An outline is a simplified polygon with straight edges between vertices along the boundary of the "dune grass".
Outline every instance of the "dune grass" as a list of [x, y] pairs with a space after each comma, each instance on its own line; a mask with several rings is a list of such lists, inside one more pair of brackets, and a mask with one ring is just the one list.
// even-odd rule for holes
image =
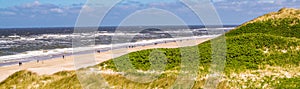
[[0, 83], [0, 88], [3, 89], [42, 89], [51, 89], [55, 88], [56, 89], [60, 88], [67, 89], [82, 89], [80, 84], [76, 76], [75, 72], [71, 71], [67, 71], [59, 72], [55, 74], [51, 75], [38, 75], [35, 73], [28, 71], [19, 71], [10, 76], [4, 81]]

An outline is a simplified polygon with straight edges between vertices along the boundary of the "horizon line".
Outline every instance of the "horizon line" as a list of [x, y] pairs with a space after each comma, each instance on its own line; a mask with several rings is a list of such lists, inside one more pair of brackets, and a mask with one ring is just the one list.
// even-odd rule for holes
[[[138, 27], [143, 26], [141, 27], [145, 26], [144, 27], [151, 26], [209, 26], [207, 27], [212, 26], [221, 26], [219, 25], [148, 25], [146, 26], [147, 25], [133, 26], [134, 25], [130, 26], [121, 26], [109, 25], [105, 25], [103, 26], [83, 26], [79, 27], [78, 28], [82, 28], [95, 27], [101, 28], [102, 27]], [[78, 27], [75, 26], [47, 26], [41, 27], [34, 26], [30, 27], [0, 27], [0, 29], [15, 29], [30, 28], [76, 28]], [[229, 24], [227, 25], [221, 25], [224, 26], [240, 26], [235, 24]]]

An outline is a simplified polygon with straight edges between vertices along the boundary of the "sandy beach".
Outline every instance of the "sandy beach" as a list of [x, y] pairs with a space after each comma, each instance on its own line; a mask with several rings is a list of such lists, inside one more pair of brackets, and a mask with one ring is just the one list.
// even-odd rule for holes
[[[163, 43], [155, 45], [140, 46], [132, 48], [123, 48], [127, 50], [127, 51], [117, 55], [112, 56], [112, 52], [113, 53], [115, 54], [114, 50], [112, 50], [104, 52], [92, 54], [84, 54], [78, 55], [66, 56], [65, 59], [61, 58], [58, 58], [41, 61], [37, 62], [35, 61], [24, 63], [23, 62], [22, 66], [17, 65], [13, 65], [0, 67], [0, 81], [2, 81], [14, 73], [21, 70], [28, 70], [36, 73], [40, 75], [50, 75], [57, 72], [62, 71], [66, 71], [75, 70], [78, 68], [80, 68], [90, 66], [94, 66], [90, 64], [98, 64], [100, 63], [111, 59], [128, 53], [138, 51], [147, 49], [160, 48], [175, 48], [187, 46], [193, 46], [209, 40], [213, 38], [198, 38], [194, 40], [185, 40], [174, 42]], [[77, 61], [79, 57], [80, 58], [91, 57], [91, 56], [95, 56], [95, 60], [94, 63], [87, 62], [87, 65], [83, 66], [77, 66], [75, 67], [74, 59], [75, 57]], [[115, 49], [118, 50], [120, 49]], [[81, 62], [84, 63], [86, 62]]]

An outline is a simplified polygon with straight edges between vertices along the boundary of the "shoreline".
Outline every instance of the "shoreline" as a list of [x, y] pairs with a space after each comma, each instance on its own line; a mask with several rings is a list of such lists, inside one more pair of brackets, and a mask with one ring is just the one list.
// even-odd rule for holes
[[[98, 45], [94, 46], [97, 48], [93, 48], [90, 50], [85, 50], [77, 52], [72, 52], [75, 50], [72, 48], [65, 48], [57, 49], [45, 50], [48, 51], [58, 50], [62, 50], [66, 49], [65, 51], [61, 52], [43, 55], [42, 56], [38, 55], [21, 58], [14, 58], [8, 59], [2, 60], [1, 59], [2, 63], [0, 61], [0, 67], [2, 67], [14, 65], [18, 65], [19, 62], [26, 63], [34, 61], [41, 61], [53, 59], [59, 58], [63, 56], [72, 56], [76, 55], [89, 54], [94, 53], [98, 51], [101, 52], [105, 52], [109, 51], [113, 49], [120, 49], [125, 48], [129, 46], [135, 47], [142, 46], [147, 46], [157, 44], [167, 43], [171, 42], [175, 42], [181, 40], [199, 39], [200, 38], [215, 37], [219, 35], [205, 35], [203, 36], [186, 37], [178, 38], [169, 38], [155, 39], [143, 41], [132, 43], [125, 43], [109, 45]], [[0, 56], [3, 57], [17, 56], [20, 54], [17, 54], [15, 55]], [[27, 51], [30, 52], [37, 52], [35, 51]], [[114, 46], [114, 48], [110, 47], [113, 46]], [[89, 48], [88, 46], [87, 48]], [[95, 50], [96, 49], [98, 50]]]
[[[118, 50], [124, 48], [124, 45], [116, 46], [116, 48], [112, 48], [111, 50], [108, 50], [98, 53], [94, 50], [91, 50], [95, 52], [91, 53], [86, 53], [72, 54], [68, 56], [65, 56], [65, 60], [61, 57], [57, 57], [43, 60], [38, 61], [40, 62], [34, 61], [23, 62], [22, 66], [16, 65], [0, 66], [0, 71], [2, 71], [0, 74], [0, 81], [3, 81], [8, 77], [14, 73], [21, 70], [26, 70], [34, 72], [40, 75], [49, 75], [62, 71], [70, 71], [90, 66], [93, 66], [94, 62], [96, 64], [102, 63], [103, 62], [117, 57], [126, 54], [137, 51], [149, 49], [158, 48], [175, 48], [182, 47], [177, 45], [179, 40], [181, 41], [179, 42], [186, 43], [192, 41], [196, 43], [189, 46], [194, 46], [214, 38], [218, 36], [216, 34], [215, 36], [211, 36], [191, 37], [188, 38], [170, 41], [171, 42], [166, 42], [166, 40], [162, 40], [162, 42], [154, 41], [152, 41], [156, 43], [154, 44], [150, 44], [151, 42], [147, 43], [149, 44], [140, 45], [137, 43], [130, 44], [129, 45], [133, 45], [136, 47], [130, 48], [126, 47], [127, 51], [127, 52], [117, 56], [112, 57], [112, 53], [114, 50]], [[78, 64], [75, 63], [74, 58], [79, 58], [90, 57], [92, 56], [96, 56], [93, 64], [83, 64], [85, 66], [79, 66], [78, 68]], [[88, 62], [81, 62], [84, 63], [90, 63]], [[125, 46], [128, 46], [128, 44], [126, 45]], [[181, 46], [183, 47], [185, 47], [185, 46]]]

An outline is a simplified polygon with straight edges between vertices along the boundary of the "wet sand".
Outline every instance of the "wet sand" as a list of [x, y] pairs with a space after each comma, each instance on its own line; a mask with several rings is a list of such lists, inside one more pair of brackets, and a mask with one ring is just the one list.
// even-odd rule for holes
[[[195, 40], [180, 40], [182, 41], [163, 43], [155, 45], [139, 46], [132, 48], [125, 48], [117, 49], [99, 53], [95, 52], [94, 54], [83, 54], [79, 55], [65, 56], [65, 59], [61, 58], [56, 58], [47, 60], [39, 61], [40, 62], [35, 61], [24, 63], [23, 62], [22, 66], [17, 65], [13, 65], [0, 67], [0, 81], [2, 81], [14, 73], [21, 70], [28, 70], [36, 73], [40, 75], [50, 75], [57, 72], [62, 71], [68, 71], [95, 65], [119, 56], [133, 52], [147, 49], [160, 48], [175, 48], [189, 46], [193, 46], [202, 43], [211, 39], [213, 38], [198, 38]], [[122, 51], [117, 52], [119, 51], [118, 50], [124, 50]], [[96, 60], [91, 60], [91, 59], [95, 59]], [[95, 58], [90, 58], [93, 57]]]

